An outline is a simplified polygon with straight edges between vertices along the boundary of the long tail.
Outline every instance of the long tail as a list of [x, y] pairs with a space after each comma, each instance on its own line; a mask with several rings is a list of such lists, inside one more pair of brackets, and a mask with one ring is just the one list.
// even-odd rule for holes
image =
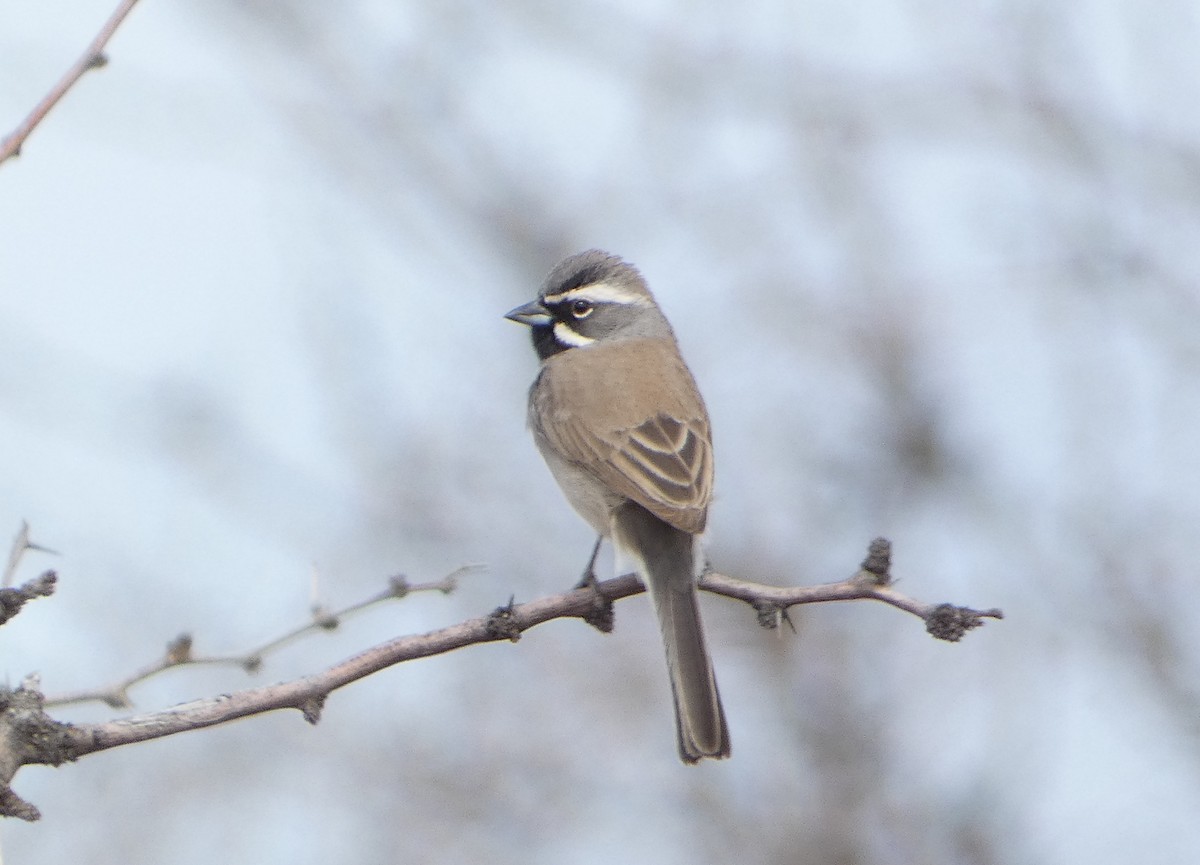
[[700, 619], [695, 582], [695, 537], [661, 520], [639, 505], [628, 502], [614, 513], [613, 536], [615, 545], [632, 560], [639, 575], [649, 589], [659, 619], [674, 700], [680, 758], [686, 763], [694, 763], [705, 757], [724, 758], [730, 755], [730, 737]]

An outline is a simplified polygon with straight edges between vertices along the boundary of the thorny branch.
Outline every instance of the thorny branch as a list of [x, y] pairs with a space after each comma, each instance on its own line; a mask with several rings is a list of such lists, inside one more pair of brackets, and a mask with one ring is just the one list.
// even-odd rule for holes
[[26, 552], [31, 551], [54, 552], [31, 541], [28, 522], [22, 521], [21, 527], [13, 540], [3, 574], [0, 578], [0, 627], [20, 612], [25, 603], [36, 598], [50, 596], [54, 592], [57, 576], [53, 570], [49, 570], [17, 587], [11, 587], [17, 571]]
[[[17, 770], [26, 764], [56, 765], [111, 748], [225, 723], [235, 719], [284, 708], [297, 709], [309, 723], [317, 724], [325, 699], [335, 690], [398, 663], [439, 654], [472, 645], [502, 640], [517, 641], [528, 628], [557, 618], [597, 619], [597, 608], [645, 590], [635, 575], [624, 576], [522, 604], [508, 603], [488, 615], [422, 634], [403, 636], [368, 649], [325, 670], [295, 680], [190, 702], [167, 710], [95, 724], [77, 725], [59, 723], [43, 713], [44, 703], [35, 683], [27, 682], [14, 691], [0, 690], [0, 815], [38, 819], [38, 809], [20, 799], [7, 785]], [[815, 586], [785, 588], [752, 583], [710, 571], [701, 578], [700, 585], [705, 590], [747, 602], [757, 611], [760, 623], [773, 628], [792, 605], [827, 601], [876, 599], [921, 617], [932, 636], [954, 642], [988, 618], [1003, 618], [1000, 609], [977, 610], [945, 604], [926, 604], [901, 594], [891, 586], [889, 541], [877, 538], [857, 573], [845, 581]]]
[[90, 70], [103, 67], [108, 62], [103, 50], [138, 0], [123, 0], [81, 56], [13, 132], [0, 141], [0, 163], [19, 155], [25, 140], [77, 81]]
[[51, 569], [17, 587], [6, 587], [0, 588], [0, 625], [4, 624], [12, 618], [21, 610], [25, 603], [39, 597], [47, 597], [53, 594], [57, 579], [56, 573]]
[[22, 521], [21, 527], [13, 540], [6, 565], [4, 569], [3, 576], [0, 580], [0, 587], [8, 587], [12, 585], [17, 571], [26, 551], [38, 551], [54, 554], [55, 551], [33, 542], [30, 537], [28, 521]]
[[700, 587], [714, 593], [742, 600], [750, 604], [758, 611], [760, 624], [766, 627], [776, 627], [791, 606], [808, 603], [868, 599], [878, 600], [920, 617], [925, 622], [927, 632], [938, 639], [957, 642], [970, 630], [981, 626], [986, 618], [1001, 619], [1004, 613], [998, 609], [977, 610], [945, 603], [937, 604], [925, 603], [904, 595], [892, 587], [892, 578], [890, 573], [891, 543], [883, 538], [878, 538], [870, 543], [867, 555], [856, 574], [842, 582], [800, 587], [777, 587], [748, 582], [711, 571], [701, 577]]
[[133, 703], [129, 696], [130, 688], [175, 667], [209, 665], [240, 667], [249, 673], [257, 672], [268, 654], [307, 634], [322, 630], [334, 630], [345, 620], [369, 608], [393, 599], [401, 599], [411, 594], [425, 592], [452, 593], [457, 587], [459, 579], [479, 569], [478, 565], [467, 565], [438, 580], [412, 583], [403, 574], [389, 577], [386, 588], [369, 597], [338, 610], [329, 610], [319, 603], [312, 604], [310, 621], [241, 654], [221, 655], [198, 655], [194, 653], [192, 635], [184, 632], [169, 642], [163, 655], [155, 661], [115, 683], [102, 687], [44, 697], [44, 706], [53, 707], [90, 702], [102, 702], [114, 709], [132, 708]]

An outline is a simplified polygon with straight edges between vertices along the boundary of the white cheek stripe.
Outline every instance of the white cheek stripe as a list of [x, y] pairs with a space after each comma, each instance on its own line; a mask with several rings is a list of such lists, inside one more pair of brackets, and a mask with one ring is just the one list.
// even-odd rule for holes
[[544, 296], [543, 301], [548, 304], [556, 304], [566, 300], [580, 298], [600, 303], [604, 302], [627, 305], [642, 306], [647, 306], [651, 305], [649, 298], [642, 294], [630, 291], [614, 284], [601, 282], [572, 289], [567, 291]]
[[574, 347], [580, 347], [588, 345], [596, 341], [595, 339], [580, 335], [563, 322], [557, 322], [553, 327], [553, 334], [556, 340], [562, 344]]

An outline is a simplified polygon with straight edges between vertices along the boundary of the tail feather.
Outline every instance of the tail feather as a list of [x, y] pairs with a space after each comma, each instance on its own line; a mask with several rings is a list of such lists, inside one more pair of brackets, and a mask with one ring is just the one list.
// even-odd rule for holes
[[724, 758], [730, 755], [729, 733], [702, 627], [695, 584], [695, 537], [673, 527], [631, 501], [616, 511], [613, 524], [613, 538], [617, 547], [631, 559], [650, 592], [659, 620], [674, 700], [679, 750], [683, 762], [694, 763], [703, 758]]

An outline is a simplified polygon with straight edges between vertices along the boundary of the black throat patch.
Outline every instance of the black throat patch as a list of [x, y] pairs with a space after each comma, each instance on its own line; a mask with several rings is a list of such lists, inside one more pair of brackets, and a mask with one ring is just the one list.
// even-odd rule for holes
[[544, 360], [549, 357], [568, 349], [573, 346], [558, 341], [554, 334], [554, 322], [548, 324], [531, 327], [531, 337], [533, 346], [540, 360]]

